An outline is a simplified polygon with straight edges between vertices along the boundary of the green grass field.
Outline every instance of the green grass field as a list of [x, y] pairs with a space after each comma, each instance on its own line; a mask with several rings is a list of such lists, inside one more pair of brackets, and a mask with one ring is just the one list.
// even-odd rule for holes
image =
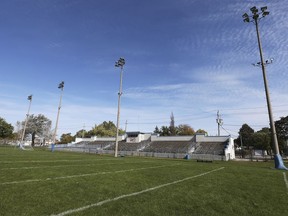
[[14, 148], [0, 147], [0, 215], [82, 215], [137, 215], [218, 215], [283, 215], [288, 216], [288, 172], [273, 169], [274, 164], [270, 162], [225, 162], [201, 163], [191, 160], [183, 160], [131, 157], [125, 157], [115, 158], [111, 156], [104, 156], [65, 152], [51, 152], [44, 150], [25, 151]]

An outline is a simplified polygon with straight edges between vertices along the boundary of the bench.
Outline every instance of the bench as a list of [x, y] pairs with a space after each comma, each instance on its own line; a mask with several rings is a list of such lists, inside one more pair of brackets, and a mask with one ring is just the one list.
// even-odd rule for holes
[[214, 160], [201, 159], [197, 159], [197, 162], [199, 162], [212, 163], [213, 161]]

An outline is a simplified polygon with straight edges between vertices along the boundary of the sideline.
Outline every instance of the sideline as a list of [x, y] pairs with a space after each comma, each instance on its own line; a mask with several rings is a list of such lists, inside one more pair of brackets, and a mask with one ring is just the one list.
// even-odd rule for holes
[[288, 195], [288, 182], [286, 174], [286, 172], [283, 172], [284, 181], [286, 186], [287, 191], [286, 191]]
[[56, 162], [70, 162], [70, 161], [72, 162], [77, 161], [75, 162], [82, 161], [95, 161], [110, 160], [114, 160], [115, 162], [115, 159], [104, 159], [88, 160], [83, 160], [79, 159], [75, 160], [67, 160], [69, 159], [63, 160], [54, 160], [50, 159], [52, 160], [47, 160], [45, 161], [41, 160], [21, 161], [0, 161], [0, 163], [4, 163], [8, 164], [15, 163], [42, 163], [53, 162], [51, 163]]
[[31, 179], [19, 181], [6, 182], [0, 183], [0, 185], [7, 185], [24, 183], [37, 182], [41, 182], [55, 180], [73, 178], [82, 177], [100, 175], [111, 174], [128, 172], [149, 169], [161, 168], [165, 167], [174, 166], [180, 165], [180, 163], [177, 164], [169, 165], [156, 166], [152, 167], [147, 167], [135, 169], [131, 169], [114, 171], [103, 172], [93, 173], [84, 174], [67, 176], [57, 177], [48, 178], [44, 179]]
[[[136, 162], [118, 163], [120, 162], [116, 163], [105, 163], [101, 164], [93, 163], [89, 164], [69, 165], [60, 165], [52, 166], [54, 165], [50, 166], [42, 166], [26, 167], [16, 167], [4, 168], [0, 169], [1, 170], [15, 170], [28, 169], [32, 169], [47, 168], [51, 168], [68, 167], [74, 167], [81, 166], [79, 167], [92, 166], [109, 165], [115, 165], [120, 164], [118, 165], [129, 164], [133, 164], [153, 162], [151, 161], [140, 161], [142, 162], [134, 163]], [[100, 161], [99, 159], [98, 161]]]
[[160, 185], [140, 191], [129, 194], [122, 195], [114, 198], [101, 201], [97, 203], [92, 204], [78, 208], [74, 209], [71, 209], [61, 213], [54, 215], [54, 214], [50, 216], [62, 216], [73, 213], [82, 211], [92, 207], [99, 206], [103, 205], [104, 204], [122, 199], [128, 197], [134, 196], [151, 191], [162, 188], [162, 187], [166, 187], [171, 185], [180, 183], [185, 181], [203, 176], [209, 174], [213, 172], [219, 171], [225, 168], [226, 167], [220, 167], [222, 168], [215, 169], [204, 173], [189, 177], [179, 180], [164, 184]]

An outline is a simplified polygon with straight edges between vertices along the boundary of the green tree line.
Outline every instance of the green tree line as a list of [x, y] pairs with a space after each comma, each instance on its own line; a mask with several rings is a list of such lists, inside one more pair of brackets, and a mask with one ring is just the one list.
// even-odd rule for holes
[[[258, 131], [254, 131], [248, 124], [243, 124], [238, 133], [239, 135], [235, 142], [237, 146], [247, 150], [252, 149], [262, 150], [266, 150], [271, 155], [274, 148], [272, 141], [271, 131], [270, 128], [265, 127]], [[284, 117], [281, 117], [279, 121], [275, 121], [275, 125], [278, 142], [280, 152], [283, 153], [288, 154], [288, 148], [287, 144], [288, 140], [288, 116]]]
[[[60, 142], [63, 143], [70, 143], [76, 140], [74, 139], [77, 137], [89, 138], [93, 136], [106, 137], [115, 137], [117, 128], [115, 124], [111, 121], [104, 121], [104, 122], [98, 125], [95, 125], [91, 130], [87, 131], [83, 129], [78, 131], [74, 136], [70, 133], [62, 134], [60, 138]], [[119, 135], [121, 135], [125, 134], [125, 131], [121, 129], [119, 129]]]
[[[265, 127], [258, 131], [254, 131], [248, 124], [243, 124], [239, 131], [239, 135], [235, 142], [237, 146], [241, 146], [245, 149], [253, 149], [266, 150], [272, 154], [273, 146], [271, 139], [271, 133], [269, 128]], [[25, 136], [30, 134], [32, 138], [32, 144], [33, 146], [36, 135], [44, 140], [49, 140], [52, 136], [52, 131], [51, 129], [52, 121], [40, 113], [39, 115], [29, 115]], [[69, 143], [75, 140], [76, 137], [83, 137], [85, 138], [93, 136], [106, 137], [114, 137], [116, 133], [116, 125], [111, 121], [105, 121], [100, 124], [95, 126], [90, 130], [80, 130], [74, 135], [67, 133], [61, 135], [60, 139], [60, 143]], [[196, 131], [190, 126], [186, 124], [182, 124], [175, 126], [173, 112], [171, 116], [170, 126], [161, 126], [160, 128], [156, 125], [154, 132], [162, 136], [174, 136], [193, 135], [196, 133], [207, 133], [204, 129], [199, 129]], [[23, 130], [23, 126], [25, 121], [17, 122], [16, 126], [19, 128], [15, 131], [13, 126], [9, 123], [7, 123], [5, 119], [0, 117], [0, 139], [11, 139], [18, 140], [21, 138], [21, 134]], [[288, 139], [288, 115], [275, 122], [275, 124], [278, 140], [280, 152], [288, 154], [288, 149], [287, 145]], [[126, 131], [120, 129], [118, 134], [123, 135]]]

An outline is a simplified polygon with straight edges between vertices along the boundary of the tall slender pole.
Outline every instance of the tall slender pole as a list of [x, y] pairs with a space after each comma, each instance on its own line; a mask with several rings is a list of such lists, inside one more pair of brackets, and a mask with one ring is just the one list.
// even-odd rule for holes
[[275, 168], [277, 169], [281, 169], [288, 170], [285, 166], [282, 158], [279, 151], [279, 147], [277, 137], [275, 126], [273, 118], [271, 102], [270, 101], [270, 97], [267, 78], [266, 75], [266, 70], [265, 65], [269, 63], [268, 61], [264, 62], [263, 54], [258, 25], [260, 19], [264, 18], [265, 16], [269, 15], [270, 11], [267, 11], [267, 6], [261, 7], [259, 11], [255, 6], [249, 9], [252, 13], [252, 16], [249, 16], [247, 13], [243, 14], [243, 21], [248, 23], [252, 22], [255, 24], [256, 28], [257, 38], [260, 56], [261, 61], [256, 64], [261, 65], [264, 83], [266, 98], [267, 105], [269, 117], [271, 131], [272, 133], [272, 139], [274, 147], [274, 156]]
[[255, 23], [257, 35], [258, 44], [259, 48], [261, 64], [263, 77], [265, 90], [267, 105], [269, 117], [271, 132], [272, 130], [272, 138], [274, 146], [275, 154], [279, 154], [279, 148], [277, 136], [275, 126], [272, 112], [272, 108], [270, 100], [270, 95], [268, 86], [268, 82], [266, 74], [266, 69], [264, 60], [263, 56], [262, 47], [258, 25], [258, 19], [255, 19]]
[[120, 110], [121, 100], [122, 90], [122, 86], [123, 70], [123, 66], [121, 66], [120, 79], [120, 85], [118, 95], [118, 106], [117, 117], [117, 121], [116, 138], [115, 153], [115, 157], [119, 156], [118, 155], [118, 151], [119, 133], [120, 116]]
[[62, 103], [62, 99], [64, 84], [63, 80], [59, 85], [58, 88], [61, 89], [60, 99], [58, 109], [57, 115], [56, 124], [53, 136], [53, 143], [52, 150], [53, 150], [56, 140], [57, 132], [59, 117], [61, 107]]
[[21, 142], [20, 145], [22, 145], [24, 140], [26, 128], [29, 116], [30, 109], [31, 107], [32, 99], [32, 95], [28, 96], [28, 98], [29, 102], [30, 100], [29, 104], [28, 111], [26, 115], [26, 118], [23, 131], [21, 138]]
[[121, 103], [122, 87], [123, 71], [123, 67], [125, 63], [125, 60], [122, 58], [121, 57], [115, 65], [116, 67], [120, 67], [121, 68], [120, 73], [120, 83], [118, 95], [118, 103], [117, 120], [116, 136], [115, 149], [115, 157], [119, 156], [118, 155], [118, 151], [119, 133], [120, 115], [120, 107]]
[[125, 126], [125, 134], [127, 131], [127, 127], [128, 121], [126, 119]]

